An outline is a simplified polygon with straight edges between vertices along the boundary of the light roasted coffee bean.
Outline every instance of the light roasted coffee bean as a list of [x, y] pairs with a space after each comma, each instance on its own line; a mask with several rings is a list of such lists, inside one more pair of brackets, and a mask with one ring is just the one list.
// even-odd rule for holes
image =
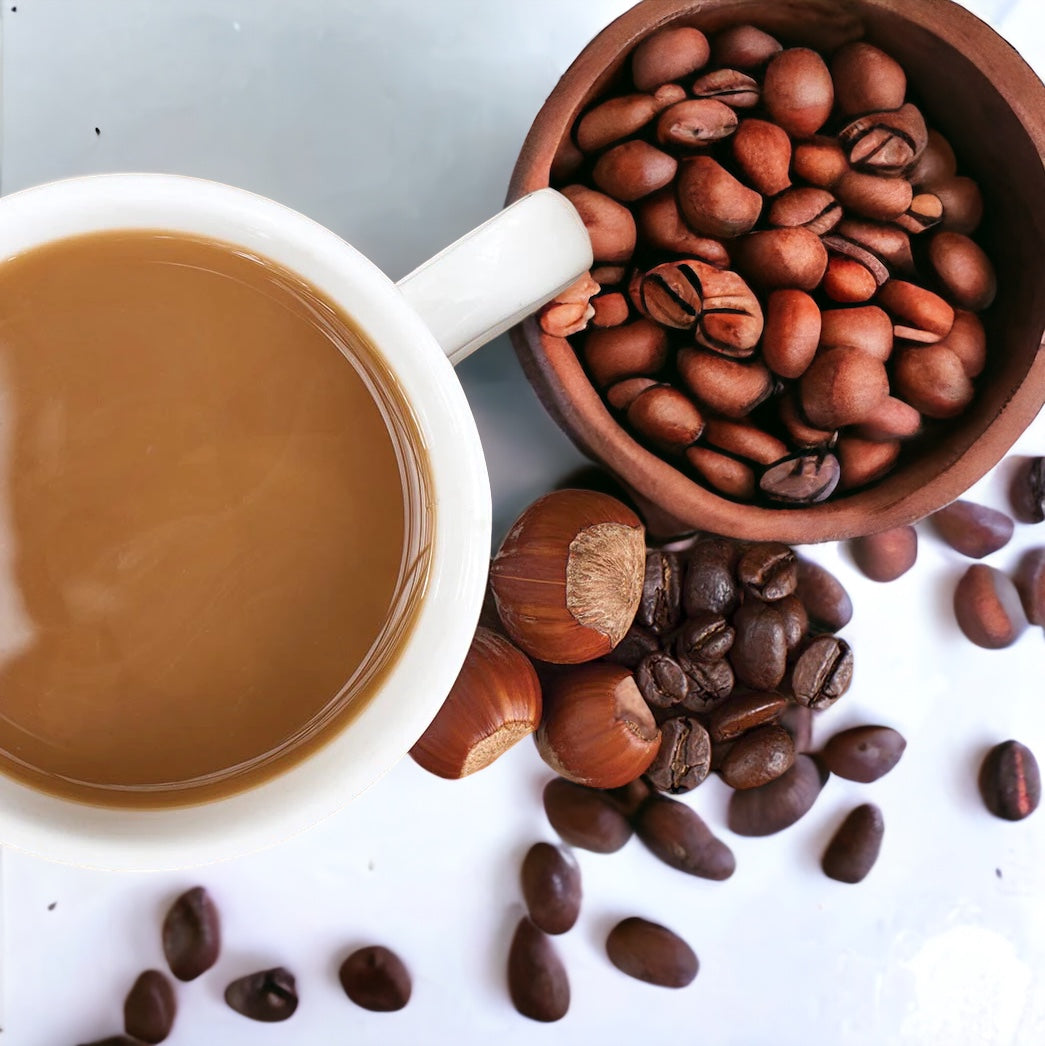
[[680, 165], [677, 186], [679, 204], [682, 215], [693, 230], [702, 235], [731, 239], [749, 231], [758, 220], [762, 207], [762, 198], [760, 194], [742, 184], [717, 161], [709, 156], [696, 156], [683, 160]]
[[803, 412], [815, 426], [830, 429], [862, 422], [889, 393], [889, 381], [884, 364], [874, 357], [857, 349], [841, 347], [829, 350], [817, 356], [802, 377], [800, 383], [801, 404]]
[[567, 971], [551, 939], [525, 916], [517, 926], [510, 945], [507, 969], [507, 983], [511, 1000], [518, 1013], [537, 1021], [547, 1023], [562, 1019], [568, 1011], [570, 1003], [570, 987]]
[[711, 488], [724, 496], [743, 501], [753, 500], [757, 487], [755, 473], [749, 464], [704, 446], [693, 445], [685, 451], [686, 460], [699, 477]]
[[694, 81], [691, 87], [691, 94], [697, 98], [715, 98], [736, 109], [748, 109], [758, 104], [761, 96], [761, 91], [758, 83], [754, 78], [739, 70], [726, 68], [703, 74]]
[[826, 769], [840, 777], [862, 783], [869, 783], [879, 779], [895, 767], [906, 748], [906, 739], [897, 731], [886, 726], [868, 725], [855, 727], [837, 733], [828, 740], [820, 754], [820, 760]]
[[740, 69], [753, 69], [763, 65], [782, 49], [780, 42], [775, 38], [757, 27], [745, 24], [727, 28], [715, 34], [713, 45], [713, 63], [718, 66]]
[[894, 223], [863, 219], [853, 216], [848, 216], [836, 226], [834, 232], [853, 243], [865, 248], [889, 267], [896, 276], [913, 277], [917, 274], [909, 234]]
[[707, 731], [699, 721], [692, 717], [678, 716], [664, 720], [661, 724], [661, 745], [655, 758], [646, 771], [645, 776], [649, 783], [659, 791], [671, 794], [685, 793], [700, 785], [706, 778], [710, 770], [711, 754], [711, 742]]
[[768, 724], [756, 728], [740, 736], [725, 757], [719, 771], [721, 778], [732, 788], [741, 790], [760, 787], [784, 774], [793, 765], [795, 757], [794, 743], [790, 734], [779, 724]]
[[794, 824], [809, 811], [822, 790], [824, 778], [815, 761], [807, 755], [798, 754], [790, 769], [778, 777], [759, 787], [734, 791], [730, 797], [727, 815], [727, 822], [729, 829], [740, 836], [759, 837], [774, 834]]
[[698, 439], [704, 428], [704, 418], [700, 411], [685, 394], [672, 386], [658, 384], [639, 394], [628, 407], [626, 417], [629, 425], [639, 434], [663, 450], [670, 452], [680, 452]]
[[763, 103], [773, 119], [794, 138], [807, 138], [817, 133], [830, 114], [834, 99], [834, 88], [830, 72], [819, 53], [807, 48], [796, 47], [783, 50], [771, 59], [766, 68], [762, 93]]
[[165, 956], [172, 973], [181, 981], [191, 981], [212, 967], [218, 959], [221, 943], [220, 922], [217, 909], [211, 897], [201, 885], [191, 889], [177, 898], [166, 914], [162, 929], [162, 943]]
[[630, 917], [616, 924], [610, 932], [606, 942], [607, 955], [614, 966], [629, 976], [662, 987], [681, 988], [691, 983], [697, 975], [699, 965], [697, 957], [690, 946], [674, 932], [663, 926], [639, 917]]
[[950, 332], [939, 344], [947, 348], [957, 356], [969, 378], [974, 379], [983, 371], [987, 360], [986, 345], [986, 333], [982, 323], [977, 315], [967, 310], [956, 309], [954, 323]]
[[590, 330], [585, 336], [582, 349], [585, 363], [595, 383], [604, 388], [630, 377], [654, 375], [663, 367], [667, 359], [668, 343], [667, 333], [661, 326], [645, 318], [641, 318], [613, 328]]
[[[871, 299], [880, 283], [874, 270], [862, 262], [842, 254], [830, 254], [827, 268], [822, 285], [824, 292], [831, 301], [841, 303], [861, 303]], [[887, 277], [887, 271], [883, 268], [882, 283]]]
[[978, 312], [990, 306], [997, 292], [997, 281], [993, 265], [982, 248], [966, 235], [946, 230], [935, 233], [929, 241], [928, 254], [930, 262], [943, 287], [945, 295], [957, 307]]
[[[814, 450], [823, 454], [828, 452], [834, 445], [838, 437], [837, 430], [825, 430], [814, 427], [804, 415], [798, 402], [797, 389], [793, 388], [783, 394], [778, 401], [779, 419], [783, 426], [789, 439], [794, 446], [810, 451]], [[797, 459], [804, 456], [799, 454], [793, 456]]]
[[904, 104], [907, 84], [905, 72], [897, 61], [878, 48], [864, 41], [855, 41], [840, 48], [833, 54], [830, 67], [835, 91], [835, 100], [840, 112], [849, 115], [895, 110]]
[[700, 30], [690, 27], [677, 27], [660, 30], [637, 45], [631, 57], [632, 82], [641, 90], [651, 90], [660, 85], [687, 77], [703, 67], [707, 63], [710, 53], [710, 46], [707, 38]]
[[271, 969], [259, 971], [232, 981], [225, 989], [224, 996], [227, 1005], [236, 1012], [255, 1021], [270, 1023], [281, 1022], [290, 1018], [296, 1011], [299, 1002], [294, 975], [282, 966]]
[[662, 112], [658, 118], [656, 128], [657, 139], [662, 145], [686, 148], [698, 147], [723, 139], [734, 133], [739, 123], [736, 111], [718, 99], [691, 99], [677, 103]]
[[976, 645], [989, 649], [999, 649], [1012, 645], [1026, 629], [1028, 623], [1018, 591], [1012, 580], [1000, 571], [985, 564], [975, 564], [969, 568], [959, 581], [954, 592], [954, 609], [957, 622], [962, 632]]
[[730, 263], [729, 255], [724, 245], [718, 240], [700, 235], [692, 230], [682, 217], [674, 188], [669, 186], [638, 201], [635, 205], [635, 216], [638, 230], [646, 244], [651, 248], [696, 259], [719, 268], [727, 268]]
[[768, 229], [753, 232], [737, 241], [733, 250], [734, 262], [742, 274], [754, 284], [766, 290], [789, 288], [812, 291], [820, 284], [826, 270], [828, 257], [824, 244], [816, 234], [804, 227]]
[[735, 870], [735, 859], [733, 853], [723, 842], [713, 835], [708, 827], [692, 808], [676, 800], [654, 794], [637, 812], [635, 824], [636, 834], [648, 849], [663, 862], [676, 869], [698, 877], [719, 881], [729, 878]]
[[[793, 289], [778, 289], [768, 295], [761, 353], [767, 366], [780, 377], [791, 379], [799, 378], [812, 362], [820, 342], [822, 331], [821, 312], [815, 300], [806, 292]], [[778, 460], [786, 455], [786, 449], [768, 462]]]
[[707, 350], [685, 348], [679, 351], [676, 361], [680, 376], [687, 388], [700, 403], [726, 417], [736, 419], [745, 418], [773, 393], [773, 378], [767, 367], [759, 360], [735, 360]]
[[535, 926], [546, 933], [555, 935], [566, 932], [574, 926], [579, 915], [582, 893], [580, 869], [575, 858], [560, 848], [544, 842], [537, 842], [527, 852], [522, 863], [520, 875], [522, 892], [528, 913]]
[[909, 182], [902, 178], [873, 174], [850, 169], [840, 177], [832, 189], [840, 203], [848, 210], [862, 217], [882, 222], [893, 221], [908, 210], [913, 200], [913, 191]]
[[792, 155], [792, 142], [786, 131], [771, 122], [753, 118], [741, 120], [731, 142], [734, 158], [746, 182], [766, 197], [774, 196], [791, 187], [790, 171]]
[[698, 320], [695, 341], [699, 345], [730, 357], [740, 359], [752, 356], [763, 332], [764, 320], [762, 309], [757, 297], [743, 279], [735, 272], [705, 267], [701, 274], [702, 310]]
[[722, 418], [707, 418], [702, 440], [710, 445], [726, 453], [760, 464], [773, 464], [788, 454], [787, 445], [775, 436], [751, 425]]
[[864, 804], [851, 811], [844, 820], [830, 841], [823, 855], [821, 863], [823, 870], [828, 877], [840, 882], [852, 884], [862, 881], [870, 871], [878, 857], [884, 832], [884, 821], [881, 810], [873, 804]]
[[127, 1034], [136, 1040], [152, 1044], [163, 1042], [171, 1032], [177, 1009], [174, 988], [170, 981], [162, 972], [153, 969], [144, 971], [136, 980], [124, 1002], [124, 1023]]
[[1014, 575], [1014, 582], [1020, 595], [1028, 621], [1033, 624], [1045, 627], [1045, 548], [1037, 548], [1028, 551], [1021, 557]]
[[817, 711], [830, 707], [849, 689], [853, 671], [853, 653], [846, 641], [834, 635], [826, 635], [813, 639], [798, 658], [792, 671], [791, 688], [796, 701]]
[[876, 441], [888, 441], [910, 439], [922, 430], [922, 416], [916, 409], [898, 398], [887, 395], [853, 431], [861, 439]]
[[949, 546], [962, 554], [972, 558], [981, 559], [1005, 546], [1014, 534], [1014, 520], [1003, 512], [960, 498], [934, 513], [930, 518], [935, 531]]
[[948, 179], [927, 183], [926, 187], [940, 199], [943, 209], [943, 216], [937, 228], [970, 236], [978, 227], [982, 219], [984, 207], [981, 192], [977, 183], [971, 178], [964, 176], [955, 176]]
[[1022, 819], [1030, 815], [1039, 806], [1041, 795], [1041, 779], [1039, 767], [1033, 753], [1024, 745], [1014, 740], [1008, 740], [992, 748], [982, 760], [979, 777], [979, 788], [986, 807], [991, 813], [1000, 818], [1013, 821]]
[[845, 490], [856, 489], [873, 482], [885, 475], [894, 467], [901, 452], [901, 445], [899, 441], [868, 440], [854, 436], [843, 436], [838, 439], [835, 449], [840, 468], [839, 488]]
[[957, 161], [952, 148], [946, 138], [939, 131], [929, 128], [927, 146], [907, 176], [912, 183], [920, 188], [944, 182], [954, 177], [957, 171]]
[[974, 393], [974, 387], [959, 357], [943, 343], [903, 350], [895, 355], [893, 381], [895, 394], [926, 416], [935, 419], [948, 419], [959, 415], [971, 401]]
[[639, 93], [610, 98], [591, 109], [578, 122], [575, 132], [576, 143], [583, 152], [595, 152], [636, 133], [653, 120], [658, 111], [658, 105], [651, 94]]
[[641, 393], [659, 383], [654, 379], [642, 377], [623, 379], [608, 388], [606, 392], [606, 399], [611, 406], [620, 411], [626, 411], [628, 407]]
[[914, 105], [907, 103], [893, 110], [868, 113], [858, 117], [840, 131], [838, 137], [843, 148], [847, 150], [851, 165], [855, 168], [877, 174], [899, 176], [913, 164], [927, 145], [927, 128], [920, 110]]
[[852, 539], [849, 544], [854, 561], [863, 574], [874, 581], [887, 582], [895, 580], [907, 572], [916, 563], [918, 547], [917, 531], [913, 526], [903, 525], [873, 534]]
[[795, 143], [791, 168], [795, 176], [812, 185], [831, 190], [850, 168], [846, 155], [833, 137], [820, 137], [806, 141]]
[[637, 234], [635, 221], [629, 209], [605, 194], [585, 186], [575, 184], [563, 187], [561, 191], [575, 207], [589, 234], [594, 257], [597, 262], [611, 263], [626, 262], [630, 259], [635, 249]]
[[777, 196], [769, 210], [768, 219], [770, 225], [781, 227], [801, 226], [818, 235], [825, 235], [841, 220], [843, 212], [841, 206], [831, 193], [826, 190], [814, 187], [791, 188]]
[[543, 791], [543, 805], [550, 824], [566, 844], [599, 853], [612, 853], [622, 848], [632, 836], [633, 830], [629, 821], [603, 791], [574, 783], [557, 776], [546, 784]]

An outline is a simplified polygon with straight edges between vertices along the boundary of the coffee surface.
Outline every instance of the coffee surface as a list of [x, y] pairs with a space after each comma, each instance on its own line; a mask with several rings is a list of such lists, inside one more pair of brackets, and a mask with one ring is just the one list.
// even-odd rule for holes
[[146, 231], [89, 235], [37, 248], [0, 266], [0, 768], [45, 790], [104, 804], [159, 805], [212, 797], [260, 781], [341, 726], [381, 667], [382, 632], [394, 631], [406, 573], [418, 566], [407, 532], [407, 463], [400, 406], [362, 336], [311, 288], [277, 266], [216, 242]]

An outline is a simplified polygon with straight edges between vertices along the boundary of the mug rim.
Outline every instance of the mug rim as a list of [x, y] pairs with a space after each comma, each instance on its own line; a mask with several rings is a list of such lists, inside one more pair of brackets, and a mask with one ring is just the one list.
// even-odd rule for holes
[[0, 843], [63, 862], [113, 869], [160, 869], [204, 864], [270, 846], [324, 819], [372, 785], [407, 752], [437, 712], [455, 680], [473, 636], [485, 588], [492, 528], [489, 477], [476, 423], [458, 378], [436, 339], [384, 272], [337, 234], [293, 209], [247, 190], [190, 176], [150, 173], [117, 173], [79, 176], [24, 189], [0, 199], [0, 263], [22, 249], [92, 231], [151, 228], [204, 236], [251, 250], [292, 270], [347, 313], [395, 378], [417, 424], [431, 485], [432, 551], [428, 582], [409, 630], [367, 703], [334, 735], [286, 769], [244, 791], [188, 806], [142, 809], [95, 806], [53, 796], [0, 774]]

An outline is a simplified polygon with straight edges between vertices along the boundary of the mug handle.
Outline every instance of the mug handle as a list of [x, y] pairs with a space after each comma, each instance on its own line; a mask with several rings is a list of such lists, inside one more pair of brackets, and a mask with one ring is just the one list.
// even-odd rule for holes
[[524, 196], [408, 274], [396, 284], [406, 300], [430, 329], [452, 363], [456, 365], [476, 349], [538, 309], [591, 268], [593, 257], [589, 235], [573, 204], [557, 191], [547, 187]]

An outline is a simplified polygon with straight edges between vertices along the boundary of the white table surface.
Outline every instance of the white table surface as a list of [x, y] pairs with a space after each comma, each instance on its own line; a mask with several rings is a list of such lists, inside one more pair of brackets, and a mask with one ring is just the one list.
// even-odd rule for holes
[[[179, 1013], [169, 1046], [337, 1044], [694, 1042], [726, 1046], [845, 1044], [1039, 1044], [1045, 1041], [1045, 811], [1015, 825], [988, 816], [975, 790], [977, 763], [988, 746], [1014, 736], [1045, 757], [1042, 632], [1034, 628], [1007, 652], [980, 651], [960, 637], [949, 610], [950, 592], [966, 563], [924, 530], [918, 567], [891, 586], [866, 581], [836, 545], [809, 551], [847, 584], [857, 610], [845, 634], [856, 651], [853, 690], [820, 724], [821, 734], [872, 720], [896, 726], [909, 740], [897, 770], [869, 787], [833, 779], [808, 817], [782, 835], [759, 840], [734, 838], [723, 825], [727, 789], [713, 780], [688, 799], [737, 852], [737, 873], [724, 884], [692, 879], [661, 865], [635, 841], [611, 857], [579, 852], [586, 897], [578, 927], [557, 941], [570, 972], [573, 996], [569, 1016], [554, 1026], [538, 1026], [513, 1012], [503, 981], [508, 941], [522, 909], [517, 881], [519, 861], [532, 841], [554, 838], [538, 799], [549, 773], [526, 742], [485, 772], [459, 783], [434, 779], [405, 759], [359, 801], [317, 828], [264, 853], [191, 872], [121, 875], [67, 868], [7, 850], [3, 855], [3, 1045], [70, 1046], [120, 1031], [122, 998], [141, 969], [163, 965], [158, 926], [170, 901], [189, 885], [206, 884], [223, 912], [225, 947], [216, 968], [178, 991]], [[436, 0], [3, 0], [2, 191], [70, 174], [130, 168], [184, 172], [239, 184], [292, 205], [334, 228], [396, 278], [499, 208], [519, 144], [547, 93], [583, 43], [630, 4], [625, 0]], [[458, 370], [483, 434], [495, 497], [495, 538], [524, 506], [582, 460], [540, 409], [503, 337]], [[615, 920], [635, 913], [672, 926], [692, 943], [702, 962], [698, 980], [682, 992], [655, 988], [620, 975], [603, 956], [604, 936]], [[335, 970], [349, 949], [382, 942], [400, 953], [414, 974], [414, 999], [390, 1016], [358, 1010], [340, 991]], [[887, 826], [881, 859], [863, 885], [843, 887], [820, 874], [818, 854], [846, 810], [865, 800], [881, 805]], [[232, 1013], [221, 998], [232, 978], [279, 963], [296, 972], [302, 1004], [290, 1023], [262, 1026]], [[1039, 72], [1045, 70], [1045, 39], [1038, 0], [970, 0], [969, 6], [1010, 38]], [[1045, 543], [1045, 527], [1025, 527], [988, 562], [1006, 569], [1022, 549]], [[969, 495], [1004, 508], [1004, 467]], [[1045, 418], [1039, 418], [1013, 452], [1045, 452]]]

